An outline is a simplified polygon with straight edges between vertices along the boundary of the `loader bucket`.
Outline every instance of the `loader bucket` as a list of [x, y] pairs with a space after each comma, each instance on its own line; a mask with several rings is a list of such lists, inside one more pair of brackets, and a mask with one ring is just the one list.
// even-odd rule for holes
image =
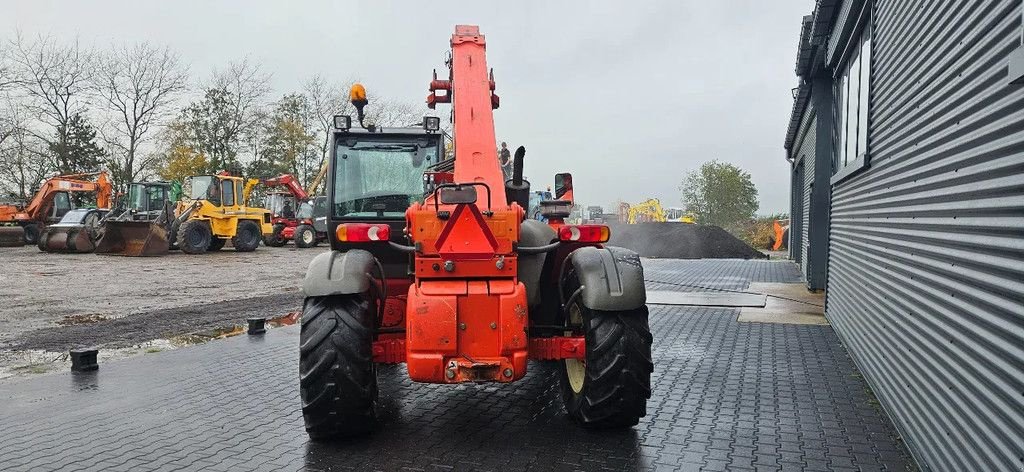
[[84, 226], [72, 227], [56, 227], [52, 226], [47, 228], [40, 237], [38, 242], [38, 246], [41, 251], [61, 253], [86, 253], [93, 252], [95, 246]]
[[100, 254], [130, 256], [158, 256], [167, 254], [169, 250], [169, 243], [166, 230], [162, 225], [150, 222], [138, 221], [106, 221], [103, 226], [102, 234], [96, 244], [95, 253]]
[[24, 246], [25, 242], [24, 239], [25, 235], [24, 230], [21, 226], [0, 226], [0, 247], [17, 247]]

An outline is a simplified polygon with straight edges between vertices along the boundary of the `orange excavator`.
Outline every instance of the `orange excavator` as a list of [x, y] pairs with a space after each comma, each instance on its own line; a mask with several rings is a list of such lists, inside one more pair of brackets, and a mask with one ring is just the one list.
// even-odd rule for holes
[[[354, 127], [352, 116], [335, 115], [327, 187], [327, 227], [331, 250], [313, 258], [304, 279], [299, 358], [300, 395], [306, 431], [315, 440], [364, 434], [374, 427], [378, 392], [376, 364], [405, 363], [411, 380], [424, 383], [515, 382], [527, 375], [528, 361], [555, 362], [567, 416], [588, 428], [620, 428], [634, 426], [645, 414], [653, 365], [642, 265], [635, 251], [603, 245], [611, 235], [608, 226], [565, 224], [572, 207], [572, 178], [568, 173], [556, 176], [554, 199], [540, 203], [546, 222], [527, 218], [531, 185], [522, 176], [525, 148], [516, 149], [512, 179], [505, 180], [497, 158], [493, 112], [500, 104], [485, 56], [485, 38], [476, 26], [459, 26], [452, 35], [448, 78], [431, 80], [427, 105], [453, 104], [454, 159], [445, 159], [445, 141], [438, 117], [427, 116], [417, 127], [381, 128], [367, 122]], [[365, 99], [352, 102], [359, 111], [368, 104]]]
[[[75, 208], [75, 194], [94, 195], [97, 209], [110, 209], [112, 197], [112, 186], [107, 173], [104, 171], [95, 173], [61, 175], [50, 178], [45, 182], [26, 206], [22, 207], [15, 205], [0, 205], [0, 242], [9, 245], [37, 244], [47, 227], [58, 222], [69, 212]], [[58, 237], [52, 241], [62, 240]]]

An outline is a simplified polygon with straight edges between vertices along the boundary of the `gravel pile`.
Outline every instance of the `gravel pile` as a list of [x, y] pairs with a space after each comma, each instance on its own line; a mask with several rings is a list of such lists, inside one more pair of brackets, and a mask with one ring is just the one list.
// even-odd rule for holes
[[619, 224], [611, 226], [611, 238], [609, 245], [617, 246], [631, 249], [639, 253], [641, 257], [691, 259], [720, 258], [733, 259], [765, 259], [769, 257], [719, 227], [679, 223], [642, 223], [633, 225]]

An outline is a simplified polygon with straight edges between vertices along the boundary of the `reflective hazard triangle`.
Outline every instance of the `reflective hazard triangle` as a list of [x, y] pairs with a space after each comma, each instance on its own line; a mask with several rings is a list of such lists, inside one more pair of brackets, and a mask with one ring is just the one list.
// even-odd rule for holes
[[439, 236], [435, 244], [439, 254], [445, 259], [449, 260], [472, 259], [489, 259], [495, 254], [498, 244], [479, 210], [475, 205], [467, 204], [460, 204], [455, 209]]

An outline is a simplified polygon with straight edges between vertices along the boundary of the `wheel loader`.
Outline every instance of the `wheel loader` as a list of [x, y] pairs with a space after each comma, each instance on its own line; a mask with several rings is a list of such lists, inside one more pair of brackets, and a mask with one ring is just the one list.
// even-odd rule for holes
[[[500, 103], [485, 59], [485, 38], [476, 26], [456, 26], [452, 39], [448, 78], [431, 80], [427, 105], [453, 104], [454, 161], [445, 158], [445, 141], [438, 117], [425, 116], [421, 126], [400, 128], [354, 127], [351, 116], [334, 116], [327, 189], [330, 250], [312, 259], [303, 282], [304, 301], [299, 352], [299, 386], [306, 432], [316, 440], [364, 434], [374, 429], [378, 396], [377, 364], [405, 363], [411, 381], [428, 383], [517, 382], [527, 374], [528, 361], [556, 362], [564, 407], [569, 417], [587, 428], [620, 428], [633, 426], [645, 415], [653, 367], [642, 265], [636, 252], [604, 245], [611, 233], [606, 225], [566, 225], [572, 206], [572, 182], [570, 174], [556, 175], [554, 199], [541, 203], [546, 222], [528, 219], [530, 183], [522, 178], [525, 148], [516, 149], [512, 179], [505, 181], [497, 159], [493, 113]], [[352, 100], [360, 115], [368, 102]]]
[[176, 182], [161, 182], [133, 182], [129, 184], [127, 195], [120, 205], [106, 218], [102, 221], [95, 249], [96, 254], [134, 256], [153, 256], [167, 254], [169, 247], [168, 232], [182, 221], [175, 218], [174, 206], [180, 195], [180, 185]]
[[179, 222], [175, 224], [170, 232], [170, 244], [189, 254], [200, 254], [209, 251], [219, 251], [229, 239], [237, 252], [250, 252], [256, 250], [263, 238], [272, 233], [271, 212], [265, 209], [247, 206], [251, 191], [260, 181], [222, 174], [215, 175], [195, 176], [190, 179], [190, 191], [178, 202], [175, 213]]

